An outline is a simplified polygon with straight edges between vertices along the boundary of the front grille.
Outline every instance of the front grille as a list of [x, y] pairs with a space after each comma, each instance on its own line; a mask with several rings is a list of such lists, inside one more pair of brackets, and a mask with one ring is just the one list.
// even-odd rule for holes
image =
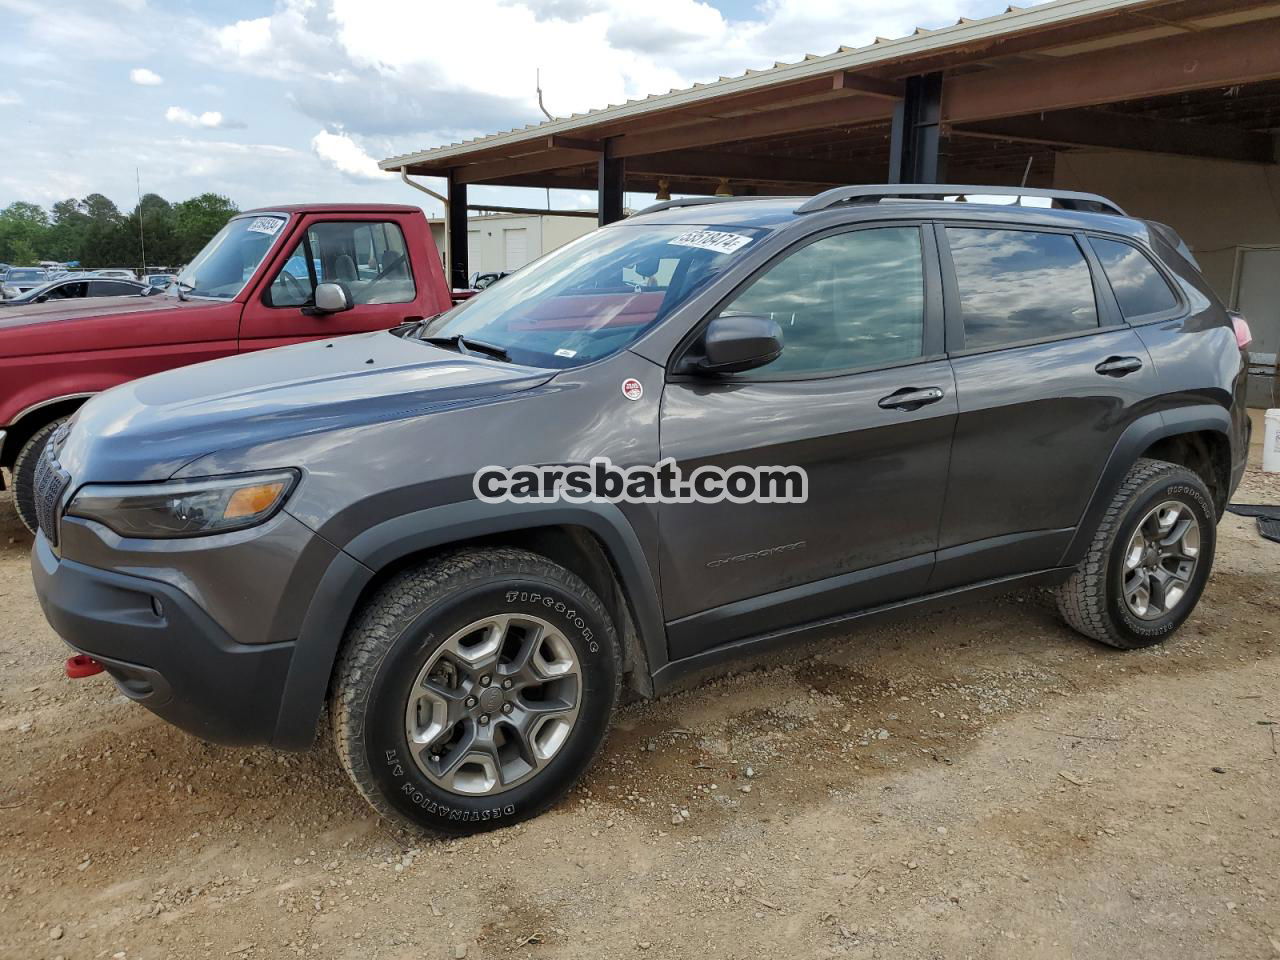
[[56, 458], [56, 449], [61, 446], [57, 433], [43, 450], [36, 467], [34, 492], [35, 496], [35, 507], [38, 526], [54, 547], [59, 543], [58, 524], [61, 501], [70, 480], [70, 475], [62, 470]]

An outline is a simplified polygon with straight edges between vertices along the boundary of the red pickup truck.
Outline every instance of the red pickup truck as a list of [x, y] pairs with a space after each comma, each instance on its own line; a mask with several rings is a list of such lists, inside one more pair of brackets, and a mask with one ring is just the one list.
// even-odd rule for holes
[[11, 470], [17, 512], [29, 529], [35, 529], [34, 468], [52, 431], [93, 394], [141, 376], [205, 360], [307, 340], [388, 328], [438, 313], [451, 307], [450, 293], [425, 215], [418, 207], [374, 204], [285, 205], [248, 211], [232, 218], [164, 292], [147, 296], [68, 300], [0, 310], [0, 465]]

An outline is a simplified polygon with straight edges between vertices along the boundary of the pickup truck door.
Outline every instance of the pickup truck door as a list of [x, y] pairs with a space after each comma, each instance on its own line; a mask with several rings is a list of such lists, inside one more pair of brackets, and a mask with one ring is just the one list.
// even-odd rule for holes
[[[350, 214], [309, 216], [266, 267], [246, 303], [240, 326], [239, 349], [244, 352], [304, 341], [389, 328], [423, 314], [423, 289], [431, 278], [415, 275], [415, 264], [400, 220], [383, 214]], [[339, 282], [347, 285], [355, 305], [351, 310], [322, 315], [313, 311], [315, 285], [322, 282]]]

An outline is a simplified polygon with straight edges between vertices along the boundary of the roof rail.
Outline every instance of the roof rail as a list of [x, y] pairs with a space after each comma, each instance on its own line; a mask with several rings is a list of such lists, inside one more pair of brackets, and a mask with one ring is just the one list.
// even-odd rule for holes
[[894, 199], [976, 195], [1019, 197], [1019, 205], [1022, 197], [1038, 197], [1051, 199], [1064, 209], [1126, 215], [1117, 204], [1097, 194], [1069, 191], [1020, 187], [943, 184], [879, 184], [837, 187], [823, 192], [807, 200], [796, 209], [797, 215], [828, 209], [839, 204], [854, 202], [877, 202], [882, 199]]
[[688, 206], [693, 206], [747, 200], [777, 199], [776, 197], [760, 196], [712, 196], [680, 198], [661, 202], [651, 205], [635, 213], [633, 217], [645, 215], [667, 209]]

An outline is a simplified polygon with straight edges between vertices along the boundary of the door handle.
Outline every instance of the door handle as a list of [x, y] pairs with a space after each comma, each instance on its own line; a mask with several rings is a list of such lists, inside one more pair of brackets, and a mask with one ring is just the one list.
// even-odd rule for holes
[[878, 401], [878, 406], [884, 409], [894, 409], [908, 411], [914, 410], [942, 399], [944, 395], [943, 389], [937, 387], [921, 388], [902, 388]]
[[1141, 368], [1143, 363], [1138, 357], [1128, 356], [1112, 356], [1096, 365], [1095, 371], [1100, 374], [1113, 377], [1122, 377]]

